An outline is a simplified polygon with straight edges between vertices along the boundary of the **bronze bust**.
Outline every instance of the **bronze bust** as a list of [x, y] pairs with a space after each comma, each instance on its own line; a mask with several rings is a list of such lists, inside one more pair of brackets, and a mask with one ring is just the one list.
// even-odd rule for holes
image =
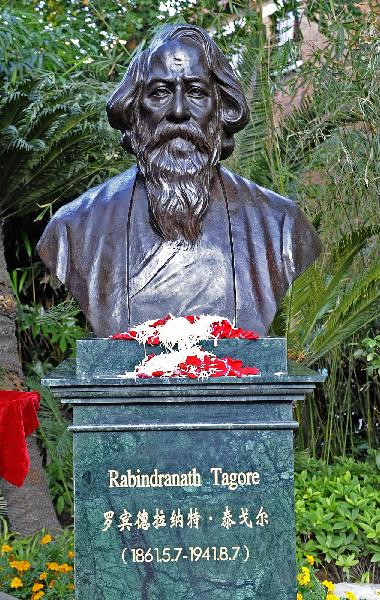
[[154, 38], [149, 47], [132, 61], [123, 80], [108, 102], [107, 108], [110, 125], [122, 132], [122, 147], [136, 155], [137, 165], [87, 192], [58, 211], [50, 221], [38, 245], [38, 252], [47, 266], [74, 295], [98, 336], [107, 336], [126, 329], [131, 325], [168, 314], [218, 314], [235, 321], [239, 325], [265, 334], [273, 319], [278, 304], [291, 284], [320, 254], [321, 244], [314, 229], [294, 202], [259, 186], [222, 167], [219, 161], [232, 153], [235, 133], [244, 128], [249, 119], [248, 108], [240, 85], [229, 63], [206, 32], [197, 26], [177, 25], [166, 27]]

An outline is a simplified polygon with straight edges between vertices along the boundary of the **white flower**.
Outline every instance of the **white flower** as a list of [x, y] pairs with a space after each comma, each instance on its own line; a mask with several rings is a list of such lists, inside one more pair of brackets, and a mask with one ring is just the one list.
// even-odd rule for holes
[[174, 3], [169, 0], [166, 1], [168, 2], [160, 2], [159, 7], [159, 11], [168, 13], [169, 16], [174, 16], [177, 12], [176, 8], [174, 4]]

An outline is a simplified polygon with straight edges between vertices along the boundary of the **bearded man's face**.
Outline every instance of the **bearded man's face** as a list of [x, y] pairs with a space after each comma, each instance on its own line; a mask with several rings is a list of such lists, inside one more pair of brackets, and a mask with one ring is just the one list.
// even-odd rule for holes
[[140, 169], [144, 177], [149, 203], [151, 222], [156, 231], [166, 240], [184, 240], [194, 244], [200, 235], [203, 219], [208, 207], [210, 184], [213, 167], [219, 162], [221, 147], [221, 131], [216, 87], [211, 79], [204, 50], [189, 37], [164, 43], [150, 56], [145, 77], [145, 84], [138, 102], [132, 132], [132, 143]]

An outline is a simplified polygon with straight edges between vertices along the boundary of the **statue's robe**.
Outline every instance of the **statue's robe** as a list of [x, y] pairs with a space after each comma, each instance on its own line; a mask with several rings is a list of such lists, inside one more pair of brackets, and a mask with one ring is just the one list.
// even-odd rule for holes
[[313, 227], [294, 202], [257, 185], [223, 168], [219, 168], [226, 195], [224, 195], [219, 177], [213, 177], [210, 194], [210, 204], [203, 222], [202, 234], [194, 247], [185, 247], [177, 243], [165, 242], [155, 232], [149, 222], [148, 202], [143, 181], [135, 166], [127, 171], [86, 192], [76, 200], [62, 207], [50, 221], [37, 247], [42, 260], [75, 297], [91, 324], [97, 336], [108, 336], [148, 319], [155, 319], [166, 315], [209, 314], [221, 315], [236, 321], [237, 325], [265, 334], [273, 319], [278, 305], [292, 282], [314, 261], [321, 251], [320, 241]]

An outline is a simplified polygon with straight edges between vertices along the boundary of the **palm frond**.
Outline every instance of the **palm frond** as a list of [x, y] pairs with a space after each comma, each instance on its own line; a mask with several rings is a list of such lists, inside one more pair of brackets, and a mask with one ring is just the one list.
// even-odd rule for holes
[[369, 268], [345, 290], [341, 300], [330, 314], [327, 320], [320, 326], [308, 348], [308, 354], [307, 361], [309, 365], [331, 350], [335, 345], [340, 344], [348, 339], [363, 326], [367, 325], [380, 316], [380, 264], [375, 264]]
[[228, 166], [237, 171], [242, 175], [248, 178], [252, 178], [252, 172], [256, 171], [254, 178], [258, 183], [262, 183], [262, 178], [255, 168], [259, 155], [265, 156], [265, 147], [269, 129], [271, 124], [268, 118], [268, 107], [270, 103], [267, 98], [269, 92], [266, 69], [266, 53], [267, 41], [265, 28], [258, 16], [252, 24], [253, 28], [242, 51], [237, 69], [250, 111], [250, 120], [246, 127], [235, 136], [235, 148], [234, 155], [228, 161]]
[[[320, 278], [319, 285], [314, 285], [312, 299], [306, 304], [310, 309], [305, 320], [300, 332], [304, 345], [308, 345], [313, 334], [315, 325], [326, 315], [330, 314], [336, 305], [339, 304], [339, 299], [345, 294], [346, 286], [351, 274], [351, 267], [354, 260], [372, 236], [379, 232], [378, 228], [370, 227], [364, 227], [348, 235], [344, 235], [336, 244], [329, 259], [329, 265], [326, 265], [326, 283], [324, 286]], [[303, 284], [302, 279], [296, 285], [298, 291]], [[306, 301], [300, 292], [301, 302]], [[318, 277], [314, 274], [316, 281]], [[297, 298], [297, 293], [293, 295]], [[298, 308], [296, 303], [295, 310]]]
[[300, 277], [295, 280], [279, 308], [272, 326], [272, 334], [287, 336], [289, 349], [305, 354], [307, 363], [311, 364], [330, 351], [333, 347], [346, 341], [360, 328], [376, 319], [380, 314], [380, 266], [377, 262], [365, 269], [361, 275], [352, 279], [352, 264], [374, 235], [379, 235], [379, 228], [364, 227], [349, 235], [343, 236], [336, 244], [327, 261], [321, 260], [307, 269]]
[[[38, 205], [69, 199], [82, 191], [86, 181], [90, 183], [97, 177], [104, 179], [123, 170], [129, 161], [123, 160], [122, 153], [111, 150], [119, 145], [115, 134], [109, 127], [104, 110], [105, 100], [109, 93], [109, 85], [93, 83], [90, 88], [83, 81], [59, 86], [52, 76], [48, 78], [21, 82], [18, 91], [5, 98], [0, 104], [0, 185], [3, 191], [0, 201], [0, 216], [5, 219], [11, 215], [24, 215], [39, 209]], [[107, 159], [112, 155], [112, 160]]]

